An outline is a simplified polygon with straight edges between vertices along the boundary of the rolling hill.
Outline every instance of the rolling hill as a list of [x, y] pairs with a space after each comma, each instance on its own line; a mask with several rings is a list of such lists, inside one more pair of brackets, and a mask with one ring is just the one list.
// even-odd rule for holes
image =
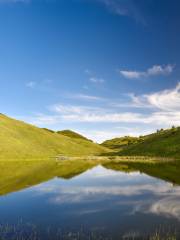
[[141, 138], [136, 137], [124, 136], [126, 137], [115, 138], [108, 140], [104, 141], [101, 145], [110, 149], [119, 151], [119, 150], [124, 148], [125, 147], [129, 145], [134, 144], [142, 140], [141, 139]]
[[74, 139], [79, 139], [89, 141], [93, 142], [91, 141], [93, 140], [88, 139], [85, 137], [81, 135], [80, 134], [70, 130], [61, 130], [63, 131], [58, 131], [57, 133], [71, 138]]
[[34, 126], [8, 117], [0, 113], [0, 159], [8, 160], [13, 159], [26, 159], [33, 158], [42, 159], [56, 156], [62, 154], [68, 156], [98, 155], [108, 150], [99, 145], [89, 141], [82, 139], [74, 139], [67, 136], [62, 135], [55, 132], [49, 131]]
[[118, 155], [129, 155], [144, 156], [152, 156], [167, 157], [179, 159], [180, 157], [180, 127], [176, 128], [171, 128], [173, 129], [161, 130], [157, 132], [143, 137], [141, 141], [137, 143], [127, 146], [118, 152]]

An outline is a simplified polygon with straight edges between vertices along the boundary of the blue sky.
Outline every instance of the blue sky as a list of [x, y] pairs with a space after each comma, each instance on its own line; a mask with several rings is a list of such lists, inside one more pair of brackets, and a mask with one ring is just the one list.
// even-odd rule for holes
[[65, 0], [0, 0], [0, 112], [10, 116], [39, 126], [57, 130], [66, 129], [71, 129], [79, 132], [98, 142], [113, 137], [127, 135], [141, 135], [154, 131], [159, 128], [169, 127], [173, 125], [180, 125], [180, 56], [180, 2], [175, 0]]

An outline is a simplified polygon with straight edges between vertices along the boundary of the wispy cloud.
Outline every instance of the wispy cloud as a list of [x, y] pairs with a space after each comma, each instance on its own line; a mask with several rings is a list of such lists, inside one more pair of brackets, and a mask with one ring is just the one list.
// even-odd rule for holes
[[30, 88], [34, 88], [35, 87], [37, 83], [35, 81], [31, 81], [26, 83], [26, 87]]
[[108, 10], [114, 14], [121, 16], [126, 16], [130, 17], [134, 19], [138, 22], [143, 23], [141, 24], [146, 25], [146, 22], [143, 16], [134, 0], [128, 0], [130, 1], [122, 0], [94, 0], [104, 5]]
[[[136, 20], [136, 22], [139, 22], [143, 24], [144, 25], [146, 25], [146, 22], [143, 16], [134, 0], [127, 0], [129, 1], [123, 0], [92, 0], [92, 2], [97, 2], [103, 6], [104, 5], [108, 11], [116, 15], [121, 16], [126, 16]], [[0, 0], [0, 4], [4, 4], [11, 3], [11, 4], [18, 3], [29, 3], [33, 1], [35, 2], [37, 0]], [[51, 0], [44, 0], [44, 2], [51, 2], [51, 1]], [[54, 2], [53, 0], [52, 1], [52, 2]], [[85, 0], [87, 1], [89, 0]]]
[[83, 106], [69, 105], [59, 105], [57, 104], [51, 107], [52, 112], [53, 110], [56, 114], [60, 114], [61, 119], [68, 121], [75, 122], [124, 122], [136, 122], [142, 116], [137, 113], [116, 113], [112, 111], [108, 111], [106, 108], [94, 107]]
[[56, 106], [56, 112], [52, 115], [45, 115], [39, 114], [33, 118], [32, 123], [37, 124], [55, 124], [64, 122], [69, 123], [74, 123], [72, 122], [81, 123], [121, 123], [152, 124], [161, 126], [180, 125], [180, 112], [155, 112], [147, 114], [139, 113], [127, 112], [123, 113], [109, 112], [104, 109], [91, 109], [87, 107], [73, 106], [69, 106]]
[[165, 66], [159, 65], [155, 65], [145, 71], [138, 71], [134, 70], [136, 71], [126, 70], [120, 70], [120, 74], [124, 76], [125, 78], [132, 79], [139, 79], [143, 77], [150, 77], [162, 75], [168, 75], [172, 73], [174, 68], [174, 65], [169, 64]]
[[63, 114], [60, 116], [63, 116], [68, 115], [73, 116], [73, 114], [84, 114], [88, 112], [95, 112], [101, 109], [98, 108], [96, 107], [81, 106], [77, 105], [67, 105], [57, 104], [52, 106], [51, 105], [50, 110], [51, 110], [56, 113], [58, 113]]
[[157, 111], [173, 112], [180, 112], [180, 83], [178, 83], [176, 87], [172, 89], [164, 90], [150, 94], [146, 94], [138, 96], [134, 95], [133, 93], [127, 95], [131, 98], [131, 102], [128, 104], [135, 107], [150, 108], [151, 108]]
[[106, 81], [102, 78], [92, 77], [90, 77], [89, 81], [93, 83], [104, 83]]
[[155, 107], [161, 110], [171, 112], [180, 112], [180, 83], [178, 83], [176, 87], [174, 89], [166, 90], [154, 93], [149, 95], [145, 95], [144, 97], [150, 105]]
[[53, 84], [53, 80], [46, 78], [42, 80], [39, 79], [34, 81], [29, 81], [25, 83], [25, 85], [27, 88], [31, 88], [32, 89], [36, 88], [36, 90], [43, 92], [54, 92], [54, 93], [58, 91], [57, 88], [53, 87], [52, 82]]
[[85, 69], [84, 73], [85, 71], [85, 75], [86, 73], [89, 77], [89, 81], [92, 83], [97, 84], [101, 84], [105, 82], [105, 79], [101, 77], [97, 77], [95, 73], [92, 71], [88, 69]]
[[[40, 185], [33, 189], [37, 194], [52, 196], [48, 199], [52, 203], [61, 205], [65, 203], [67, 204], [92, 203], [110, 200], [112, 204], [103, 205], [98, 208], [87, 208], [89, 207], [78, 209], [77, 214], [92, 214], [101, 211], [110, 210], [114, 205], [117, 209], [120, 206], [126, 206], [127, 212], [130, 218], [134, 215], [140, 213], [174, 218], [180, 220], [180, 207], [179, 203], [180, 191], [180, 187], [174, 187], [170, 184], [153, 178], [138, 172], [131, 173], [127, 175], [126, 173], [108, 170], [100, 166], [98, 166], [76, 177], [80, 180], [77, 184], [67, 184], [64, 182], [61, 184], [48, 183]], [[89, 179], [85, 189], [83, 185], [79, 183], [83, 183], [83, 179]], [[108, 183], [106, 186], [102, 186], [101, 181], [104, 180]]]
[[136, 214], [138, 212], [142, 212], [146, 214], [154, 214], [160, 216], [174, 218], [180, 220], [180, 211], [179, 200], [178, 202], [180, 195], [180, 188], [178, 187], [173, 187], [172, 189], [172, 185], [167, 183], [168, 184], [162, 184], [162, 182], [158, 182], [161, 184], [156, 184], [156, 187], [152, 188], [152, 189], [153, 196], [156, 196], [156, 198], [151, 200], [152, 201], [140, 202], [136, 202], [136, 204], [132, 213], [132, 214]]
[[[131, 135], [144, 134], [143, 126], [135, 130], [135, 128], [139, 123], [138, 127], [144, 125], [148, 130], [153, 128], [154, 125], [154, 130], [160, 127], [168, 127], [173, 125], [180, 126], [180, 83], [173, 89], [164, 90], [150, 94], [137, 96], [133, 94], [129, 94], [129, 100], [125, 103], [113, 102], [113, 106], [107, 108], [108, 100], [104, 101], [103, 100], [99, 106], [82, 105], [68, 104], [55, 104], [49, 107], [49, 114], [38, 114], [31, 119], [30, 120], [31, 123], [43, 126], [46, 125], [52, 125], [66, 123], [66, 124], [79, 123], [94, 123], [111, 124], [113, 123], [122, 127], [122, 124], [131, 127], [127, 130], [117, 130], [113, 129], [109, 130], [101, 131], [101, 129], [91, 129], [91, 134], [86, 131], [85, 135], [91, 138], [94, 135], [98, 141], [115, 136], [117, 136], [116, 132], [120, 132], [124, 135]], [[90, 96], [79, 96], [84, 98], [96, 100], [97, 101], [96, 97]], [[109, 101], [109, 106], [111, 105], [111, 101]], [[124, 110], [124, 106], [126, 106], [126, 110]]]
[[93, 74], [92, 73], [92, 71], [88, 69], [85, 69], [84, 72], [89, 75]]
[[128, 111], [130, 112], [121, 112], [117, 109], [118, 105], [111, 109], [107, 109], [106, 107], [96, 107], [76, 106], [54, 105], [51, 109], [57, 113], [62, 113], [61, 117], [68, 121], [89, 122], [95, 122], [128, 123], [163, 124], [170, 125], [174, 124], [176, 125], [180, 125], [180, 83], [173, 89], [165, 90], [146, 95], [136, 96], [132, 94], [128, 96], [130, 96], [130, 101], [126, 103], [130, 107], [148, 108], [151, 108], [151, 112], [149, 109], [147, 113], [143, 113], [138, 111], [134, 112]]
[[97, 96], [92, 95], [80, 94], [73, 94], [75, 95], [72, 94], [68, 96], [69, 98], [82, 100], [93, 101], [101, 101], [106, 100], [104, 98]]
[[97, 130], [90, 130], [86, 129], [86, 130], [77, 129], [76, 131], [90, 139], [94, 140], [96, 142], [100, 143], [104, 141], [105, 140], [114, 138], [118, 137], [129, 136], [137, 136], [144, 135], [152, 133], [152, 129], [147, 128], [145, 129], [141, 129], [134, 126], [129, 127], [125, 127], [121, 126], [123, 127], [111, 127], [111, 129]]
[[0, 3], [4, 3], [2, 4], [9, 3], [28, 3], [32, 0], [0, 0]]

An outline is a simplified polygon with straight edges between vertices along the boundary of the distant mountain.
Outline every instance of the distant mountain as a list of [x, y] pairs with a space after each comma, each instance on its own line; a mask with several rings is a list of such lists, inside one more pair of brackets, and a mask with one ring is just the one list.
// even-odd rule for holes
[[106, 151], [106, 149], [99, 145], [81, 138], [76, 139], [74, 138], [65, 136], [65, 135], [54, 132], [47, 129], [42, 129], [26, 123], [8, 117], [0, 113], [0, 159], [8, 160], [13, 159], [22, 159], [35, 158], [39, 159], [52, 157], [56, 156], [60, 154], [68, 156], [98, 155]]
[[92, 140], [88, 139], [85, 137], [81, 135], [80, 134], [70, 130], [64, 130], [56, 132], [58, 133], [65, 136], [69, 137], [73, 139], [83, 139], [81, 140], [91, 141], [92, 143]]
[[176, 128], [174, 127], [171, 129], [163, 130], [163, 129], [152, 134], [142, 137], [140, 141], [134, 144], [127, 146], [119, 151], [118, 155], [126, 155], [147, 156], [154, 156], [165, 157], [176, 158], [180, 158], [180, 127]]

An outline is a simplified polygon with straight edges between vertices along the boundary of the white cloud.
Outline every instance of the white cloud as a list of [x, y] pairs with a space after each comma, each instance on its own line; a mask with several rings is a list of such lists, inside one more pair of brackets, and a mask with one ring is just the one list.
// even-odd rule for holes
[[95, 83], [104, 83], [106, 81], [102, 78], [92, 77], [89, 79], [90, 82]]
[[[35, 125], [39, 125], [41, 126], [48, 125], [52, 125], [62, 122], [61, 117], [56, 115], [50, 115], [38, 113], [39, 114], [37, 114], [33, 117], [29, 118], [29, 122]], [[26, 122], [26, 119], [25, 120]]]
[[145, 95], [140, 96], [133, 94], [135, 93], [131, 93], [126, 95], [131, 99], [131, 102], [126, 104], [130, 107], [139, 108], [153, 108], [153, 106], [147, 102], [144, 96]]
[[52, 106], [51, 105], [50, 110], [51, 110], [56, 113], [61, 114], [61, 116], [65, 116], [68, 115], [72, 116], [74, 114], [81, 115], [82, 113], [82, 115], [87, 113], [98, 112], [100, 109], [96, 107], [81, 106], [77, 105], [79, 106], [73, 105], [67, 105], [57, 104]]
[[174, 89], [166, 90], [162, 91], [147, 95], [144, 95], [144, 99], [148, 102], [147, 103], [154, 107], [164, 111], [173, 112], [180, 112], [180, 83], [178, 83], [178, 84]]
[[159, 65], [155, 65], [145, 71], [138, 71], [124, 70], [120, 70], [121, 75], [122, 75], [127, 78], [130, 79], [138, 79], [144, 77], [148, 77], [162, 75], [168, 75], [172, 73], [174, 68], [174, 66], [170, 64], [169, 65], [163, 66]]
[[132, 123], [153, 124], [163, 126], [180, 125], [180, 112], [164, 112], [166, 111], [143, 114], [144, 113], [137, 113], [127, 112], [123, 113], [109, 112], [105, 109], [99, 108], [94, 108], [77, 106], [63, 105], [65, 106], [59, 105], [55, 105], [50, 109], [54, 110], [55, 115], [44, 115], [40, 114], [35, 117], [33, 123], [43, 124], [51, 124], [63, 122], [70, 123], [74, 122], [79, 123]]
[[121, 70], [120, 73], [125, 77], [131, 79], [137, 79], [144, 75], [142, 72], [133, 71], [129, 71]]
[[71, 98], [83, 100], [96, 101], [100, 101], [98, 100], [102, 101], [100, 100], [106, 100], [104, 98], [97, 96], [82, 94], [78, 94], [72, 95], [72, 93], [69, 97]]
[[[108, 100], [104, 101], [101, 101], [101, 105], [97, 106], [83, 105], [59, 104], [55, 104], [49, 107], [49, 114], [38, 114], [29, 120], [30, 122], [41, 126], [54, 125], [65, 123], [65, 124], [94, 123], [111, 124], [111, 128], [104, 127], [106, 130], [98, 129], [92, 129], [88, 131], [81, 131], [82, 129], [77, 130], [95, 141], [101, 142], [106, 139], [119, 136], [119, 132], [121, 135], [140, 135], [148, 133], [160, 127], [169, 127], [173, 125], [178, 126], [180, 125], [180, 82], [174, 89], [164, 90], [150, 94], [140, 95], [128, 94], [129, 100], [126, 99], [127, 102], [122, 102], [110, 103], [107, 107]], [[84, 96], [77, 96], [83, 99], [94, 100], [99, 100], [98, 97], [82, 95]], [[124, 124], [130, 128], [128, 129], [122, 129]], [[121, 127], [122, 130], [113, 129], [117, 126]], [[113, 128], [112, 123], [117, 124]], [[125, 107], [127, 108], [125, 112]]]
[[95, 0], [98, 2], [104, 5], [110, 12], [119, 16], [125, 16], [133, 18], [137, 22], [142, 23], [140, 24], [146, 25], [146, 22], [140, 11], [137, 6], [137, 4], [134, 4], [133, 1], [119, 0]]
[[61, 119], [68, 121], [79, 122], [129, 122], [136, 122], [140, 121], [141, 117], [142, 117], [141, 114], [137, 113], [125, 112], [127, 113], [119, 113], [108, 111], [108, 110], [104, 108], [94, 107], [81, 106], [67, 105], [57, 105], [59, 104], [52, 106], [51, 109], [52, 110], [56, 113], [60, 114]]
[[0, 0], [0, 3], [5, 3], [3, 4], [8, 3], [28, 3], [32, 0]]
[[100, 0], [98, 1], [102, 3], [113, 12], [118, 15], [126, 16], [129, 15], [129, 11], [128, 11], [127, 7], [123, 6], [122, 3], [118, 2], [120, 1], [114, 0]]
[[36, 82], [32, 81], [31, 81], [27, 83], [26, 82], [26, 87], [30, 88], [34, 88], [36, 86]]
[[97, 77], [96, 74], [92, 73], [94, 72], [88, 69], [87, 68], [84, 72], [89, 76], [89, 81], [92, 83], [97, 84], [101, 84], [105, 82], [105, 79], [101, 77]]
[[85, 69], [84, 72], [89, 75], [92, 75], [92, 71], [88, 69]]
[[149, 134], [152, 132], [152, 129], [146, 129], [142, 130], [142, 129], [132, 126], [130, 127], [117, 127], [105, 130], [85, 130], [77, 129], [76, 131], [90, 139], [94, 140], [96, 142], [101, 143], [105, 140], [110, 139], [117, 137], [122, 137], [126, 135], [131, 136], [137, 136]]
[[169, 64], [169, 65], [164, 66], [164, 67], [160, 65], [154, 65], [151, 69], [150, 67], [147, 71], [147, 75], [149, 76], [158, 75], [164, 75], [172, 73], [174, 66]]
[[114, 123], [134, 123], [157, 124], [161, 125], [165, 124], [167, 126], [175, 124], [176, 125], [180, 125], [180, 83], [174, 89], [166, 90], [147, 95], [141, 95], [139, 96], [129, 95], [132, 101], [127, 104], [132, 107], [152, 108], [152, 110], [147, 113], [126, 111], [120, 112], [117, 108], [113, 108], [109, 110], [107, 107], [94, 107], [66, 105], [55, 105], [50, 108], [55, 112], [61, 114], [61, 118], [67, 121], [82, 122], [100, 122], [109, 123], [107, 122]]
[[150, 108], [157, 111], [167, 112], [168, 114], [172, 113], [176, 113], [180, 111], [180, 83], [178, 83], [175, 88], [166, 90], [159, 91], [154, 93], [141, 95], [135, 95], [134, 93], [126, 94], [130, 99], [131, 101], [124, 104], [114, 103], [113, 106], [120, 107], [124, 106], [127, 107], [142, 108], [146, 108], [146, 109]]
[[[123, 123], [144, 123], [151, 124], [149, 123], [158, 124], [180, 124], [180, 83], [173, 89], [169, 90], [165, 90], [147, 95], [142, 95], [138, 96], [130, 95], [131, 101], [129, 102], [129, 106], [134, 107], [152, 108], [152, 110], [147, 113], [126, 111], [121, 112], [116, 108], [98, 107], [75, 105], [55, 104], [49, 108], [54, 114], [47, 117], [48, 122], [52, 122], [52, 118], [57, 119], [62, 121], [79, 122], [86, 122]], [[96, 97], [83, 95], [79, 97], [96, 100], [100, 98]], [[45, 115], [39, 115], [37, 119], [45, 119]]]

